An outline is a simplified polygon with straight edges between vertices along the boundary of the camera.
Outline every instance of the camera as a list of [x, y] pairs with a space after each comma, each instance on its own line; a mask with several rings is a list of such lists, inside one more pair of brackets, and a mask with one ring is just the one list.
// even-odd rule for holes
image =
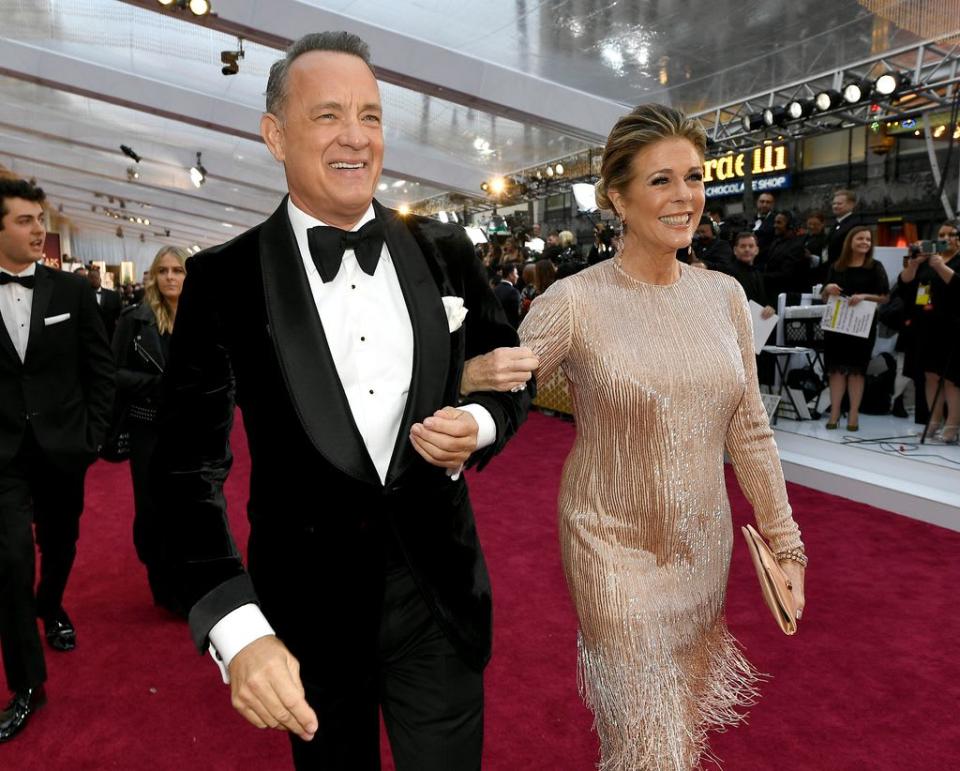
[[941, 254], [947, 251], [949, 247], [947, 241], [941, 240], [934, 241], [926, 240], [920, 241], [919, 253], [923, 255]]

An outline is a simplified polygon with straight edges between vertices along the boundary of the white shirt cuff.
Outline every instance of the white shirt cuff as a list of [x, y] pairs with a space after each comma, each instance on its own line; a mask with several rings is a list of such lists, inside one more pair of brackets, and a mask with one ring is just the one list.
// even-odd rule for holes
[[[458, 408], [471, 414], [478, 424], [477, 446], [474, 451], [479, 450], [491, 445], [496, 441], [496, 423], [486, 408], [476, 403], [460, 405]], [[457, 481], [463, 469], [462, 465], [458, 470], [448, 469], [447, 474], [453, 481]]]
[[209, 651], [220, 670], [225, 685], [230, 683], [228, 668], [233, 657], [242, 649], [257, 639], [276, 634], [257, 605], [250, 602], [233, 610], [218, 621], [211, 629], [208, 636], [210, 644]]

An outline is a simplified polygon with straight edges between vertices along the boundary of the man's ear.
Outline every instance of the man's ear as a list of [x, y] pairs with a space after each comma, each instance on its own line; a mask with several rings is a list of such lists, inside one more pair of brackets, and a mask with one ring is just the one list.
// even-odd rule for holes
[[260, 130], [261, 136], [273, 156], [279, 163], [285, 161], [283, 128], [280, 119], [272, 113], [264, 113], [260, 122]]

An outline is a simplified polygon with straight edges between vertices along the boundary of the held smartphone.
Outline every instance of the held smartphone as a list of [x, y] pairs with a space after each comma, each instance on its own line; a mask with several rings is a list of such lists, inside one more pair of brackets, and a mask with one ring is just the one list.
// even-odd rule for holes
[[920, 242], [920, 254], [926, 255], [941, 254], [947, 251], [948, 245], [945, 240], [929, 241], [931, 240], [924, 240]]

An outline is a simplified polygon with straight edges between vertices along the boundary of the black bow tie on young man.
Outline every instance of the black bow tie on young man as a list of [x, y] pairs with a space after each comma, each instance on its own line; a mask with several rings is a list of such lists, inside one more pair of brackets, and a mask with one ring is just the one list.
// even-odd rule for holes
[[33, 289], [35, 284], [35, 275], [25, 276], [13, 275], [6, 273], [0, 273], [0, 287], [9, 283], [17, 283], [26, 288]]
[[369, 275], [374, 275], [381, 253], [384, 239], [383, 224], [379, 219], [373, 219], [364, 224], [358, 231], [347, 231], [329, 226], [316, 226], [308, 229], [307, 234], [311, 256], [324, 283], [328, 283], [336, 277], [341, 265], [343, 253], [348, 249], [352, 249], [362, 270]]

